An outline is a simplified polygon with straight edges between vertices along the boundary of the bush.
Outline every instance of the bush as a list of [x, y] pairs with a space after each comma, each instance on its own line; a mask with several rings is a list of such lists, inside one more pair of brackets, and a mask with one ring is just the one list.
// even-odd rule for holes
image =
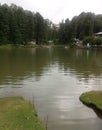
[[102, 45], [102, 37], [97, 37], [95, 40], [95, 45]]
[[88, 36], [90, 37], [85, 37], [83, 40], [83, 45], [87, 45], [87, 43], [93, 44], [94, 42], [94, 37], [92, 37]]
[[90, 37], [85, 37], [83, 40], [83, 45], [87, 45], [88, 42], [91, 46], [96, 45], [102, 45], [102, 37], [88, 36]]

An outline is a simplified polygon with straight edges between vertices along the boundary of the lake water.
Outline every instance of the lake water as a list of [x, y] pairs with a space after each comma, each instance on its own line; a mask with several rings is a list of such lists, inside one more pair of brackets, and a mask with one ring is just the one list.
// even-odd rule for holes
[[102, 121], [92, 109], [85, 106], [79, 101], [79, 97], [81, 93], [92, 90], [102, 90], [102, 50], [88, 50], [78, 49], [56, 48], [21, 48], [16, 49], [12, 48], [13, 49], [0, 49], [0, 97], [17, 96], [21, 96], [23, 97], [35, 105], [38, 115], [44, 124], [48, 123], [47, 124], [48, 130], [88, 130], [86, 129], [93, 130], [102, 130]]

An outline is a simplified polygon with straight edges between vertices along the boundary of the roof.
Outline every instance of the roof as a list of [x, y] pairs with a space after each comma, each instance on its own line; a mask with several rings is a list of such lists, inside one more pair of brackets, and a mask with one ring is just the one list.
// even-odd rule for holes
[[98, 33], [95, 34], [97, 35], [102, 35], [102, 32], [98, 32]]

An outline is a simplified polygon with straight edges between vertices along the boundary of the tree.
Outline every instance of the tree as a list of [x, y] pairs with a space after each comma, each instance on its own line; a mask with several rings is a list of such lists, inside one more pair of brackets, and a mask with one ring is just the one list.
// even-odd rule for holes
[[31, 41], [34, 40], [36, 40], [36, 43], [39, 44], [43, 42], [45, 38], [46, 40], [48, 36], [47, 35], [50, 30], [49, 26], [48, 28], [48, 23], [46, 21], [41, 15], [40, 13], [36, 13], [36, 14], [30, 11], [24, 10], [24, 9], [20, 7], [15, 5], [16, 4], [12, 4], [9, 6], [5, 4], [4, 5], [0, 5], [0, 43], [9, 43], [7, 42], [14, 44], [26, 44]]
[[6, 43], [7, 42], [8, 42], [9, 37], [8, 33], [9, 35], [9, 10], [8, 5], [4, 4], [5, 5], [0, 6], [0, 42]]
[[42, 16], [40, 15], [41, 14], [37, 12], [35, 15], [35, 22], [34, 20], [35, 26], [34, 30], [35, 32], [35, 36], [36, 44], [40, 44], [41, 43], [44, 36], [44, 20]]
[[102, 31], [102, 15], [96, 15], [94, 21], [94, 32], [96, 33]]
[[65, 43], [65, 24], [63, 20], [62, 21], [59, 25], [59, 34], [58, 32], [59, 36], [59, 42], [62, 43], [60, 44]]

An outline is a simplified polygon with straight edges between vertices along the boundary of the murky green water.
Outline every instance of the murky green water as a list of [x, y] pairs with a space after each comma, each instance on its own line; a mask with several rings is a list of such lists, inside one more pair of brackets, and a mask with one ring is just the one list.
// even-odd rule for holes
[[33, 103], [34, 103], [37, 110], [39, 116], [44, 123], [48, 122], [47, 123], [48, 130], [88, 130], [86, 129], [93, 130], [102, 130], [102, 119], [100, 119], [92, 109], [88, 108], [82, 104], [79, 100], [80, 94], [86, 91], [93, 90], [102, 90], [102, 50], [88, 50], [76, 49], [54, 48], [23, 48], [21, 49], [0, 49], [0, 97], [11, 96], [22, 96]]

